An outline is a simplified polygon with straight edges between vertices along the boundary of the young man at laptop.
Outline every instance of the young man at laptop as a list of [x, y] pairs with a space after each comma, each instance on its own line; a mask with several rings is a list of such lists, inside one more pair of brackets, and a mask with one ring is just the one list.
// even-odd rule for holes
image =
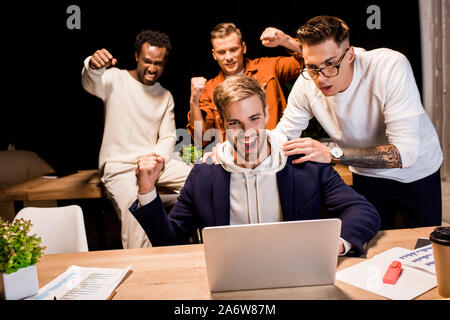
[[268, 108], [265, 104], [265, 93], [258, 81], [248, 76], [241, 75], [228, 78], [215, 89], [214, 101], [227, 134], [227, 141], [221, 145], [216, 154], [220, 165], [196, 164], [188, 177], [177, 201], [170, 214], [166, 214], [154, 186], [163, 168], [164, 158], [154, 153], [139, 159], [136, 172], [139, 187], [137, 199], [130, 208], [131, 212], [144, 229], [151, 242], [155, 246], [181, 244], [186, 243], [196, 229], [212, 226], [276, 222], [299, 220], [309, 220], [321, 218], [321, 208], [326, 208], [328, 213], [341, 219], [342, 223], [339, 254], [345, 254], [351, 249], [357, 255], [365, 253], [364, 245], [374, 237], [380, 226], [379, 216], [375, 208], [364, 198], [348, 187], [330, 165], [310, 162], [295, 164], [283, 154], [281, 148], [286, 138], [264, 128], [268, 118]]

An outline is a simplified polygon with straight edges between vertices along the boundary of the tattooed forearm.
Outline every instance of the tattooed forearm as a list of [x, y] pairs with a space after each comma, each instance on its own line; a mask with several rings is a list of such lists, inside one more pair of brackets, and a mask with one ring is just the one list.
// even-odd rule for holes
[[340, 159], [340, 163], [357, 167], [366, 168], [402, 168], [402, 162], [400, 154], [397, 148], [393, 145], [383, 145], [364, 149], [343, 149], [344, 154]]

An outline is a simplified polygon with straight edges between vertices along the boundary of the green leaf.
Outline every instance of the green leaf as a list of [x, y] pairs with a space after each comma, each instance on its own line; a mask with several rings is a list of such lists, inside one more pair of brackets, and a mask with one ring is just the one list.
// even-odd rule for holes
[[38, 262], [38, 260], [43, 254], [45, 247], [38, 246], [40, 245], [42, 239], [35, 234], [29, 236], [28, 234], [32, 225], [30, 221], [22, 218], [14, 221], [11, 223], [0, 216], [0, 271], [8, 274], [15, 272], [21, 268], [27, 267]]

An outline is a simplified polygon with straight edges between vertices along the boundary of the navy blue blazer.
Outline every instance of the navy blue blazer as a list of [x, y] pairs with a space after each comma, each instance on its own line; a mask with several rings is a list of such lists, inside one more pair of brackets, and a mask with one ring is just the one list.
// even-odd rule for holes
[[[353, 244], [357, 255], [365, 253], [364, 244], [371, 240], [380, 229], [380, 220], [378, 212], [365, 198], [357, 193], [345, 183], [331, 165], [308, 162], [296, 165], [290, 162], [294, 159], [289, 156], [285, 168], [277, 173], [277, 181], [282, 211], [283, 221], [322, 219], [321, 208], [328, 212], [327, 216], [340, 218], [342, 222], [341, 237]], [[159, 196], [153, 201], [145, 206], [139, 207], [137, 199], [130, 207], [130, 211], [142, 226], [153, 246], [160, 246], [180, 244], [186, 244], [197, 228], [202, 229], [209, 226], [230, 225], [230, 173], [224, 170], [221, 165], [201, 164], [196, 164], [189, 175], [171, 212], [167, 215]]]

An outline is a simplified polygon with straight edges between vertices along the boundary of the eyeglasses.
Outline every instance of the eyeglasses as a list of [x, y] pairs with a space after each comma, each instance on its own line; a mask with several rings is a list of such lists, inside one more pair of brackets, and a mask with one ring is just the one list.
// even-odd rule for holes
[[339, 73], [340, 66], [349, 48], [348, 47], [335, 65], [326, 66], [322, 68], [316, 69], [309, 69], [307, 68], [303, 69], [301, 73], [304, 78], [308, 80], [314, 80], [318, 78], [319, 74], [319, 71], [324, 77], [329, 78], [336, 77]]

